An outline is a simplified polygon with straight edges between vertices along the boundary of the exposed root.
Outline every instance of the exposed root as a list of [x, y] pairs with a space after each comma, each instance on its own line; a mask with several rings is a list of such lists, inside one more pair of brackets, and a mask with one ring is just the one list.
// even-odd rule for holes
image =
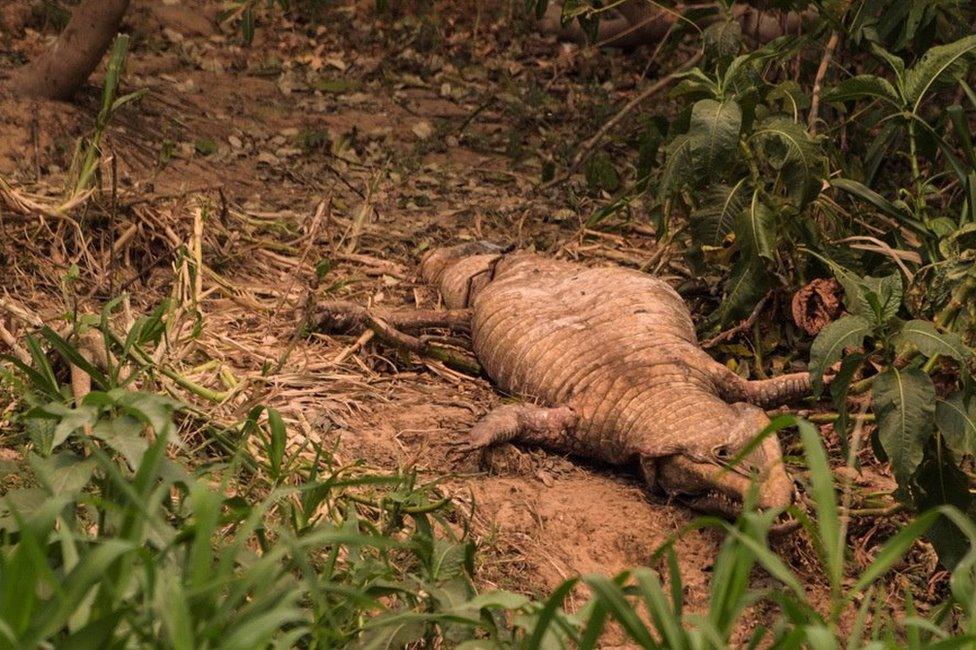
[[51, 47], [33, 61], [20, 68], [11, 77], [8, 84], [13, 93], [26, 97], [56, 100], [70, 99], [85, 82], [101, 60], [116, 35], [123, 16], [129, 4], [129, 0], [85, 0], [73, 10], [69, 23]]

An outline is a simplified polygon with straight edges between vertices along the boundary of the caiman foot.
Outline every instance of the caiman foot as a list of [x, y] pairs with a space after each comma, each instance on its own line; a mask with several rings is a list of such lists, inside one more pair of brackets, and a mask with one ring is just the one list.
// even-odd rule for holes
[[572, 451], [572, 432], [578, 419], [576, 413], [568, 407], [549, 408], [528, 404], [509, 404], [495, 408], [472, 427], [468, 439], [462, 447], [467, 450], [474, 450], [505, 442], [516, 441], [538, 445], [558, 451]]

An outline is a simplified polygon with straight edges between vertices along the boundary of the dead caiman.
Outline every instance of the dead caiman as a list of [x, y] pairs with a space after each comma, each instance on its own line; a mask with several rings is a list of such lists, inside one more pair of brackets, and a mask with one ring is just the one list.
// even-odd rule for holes
[[[469, 327], [474, 352], [483, 369], [501, 391], [522, 397], [524, 402], [496, 407], [470, 430], [468, 447], [479, 448], [507, 441], [529, 444], [617, 465], [635, 464], [650, 487], [697, 510], [735, 516], [740, 510], [753, 480], [758, 481], [758, 507], [783, 509], [792, 502], [793, 483], [784, 467], [779, 440], [772, 434], [750, 450], [749, 445], [770, 421], [763, 409], [810, 393], [809, 373], [797, 373], [759, 381], [746, 381], [699, 348], [690, 313], [680, 296], [665, 282], [638, 271], [615, 267], [594, 268], [523, 252], [504, 253], [481, 242], [434, 250], [423, 259], [422, 276], [440, 289], [447, 311], [395, 312], [376, 319], [363, 309], [346, 317], [376, 328]], [[341, 320], [340, 309], [333, 309], [330, 318]]]

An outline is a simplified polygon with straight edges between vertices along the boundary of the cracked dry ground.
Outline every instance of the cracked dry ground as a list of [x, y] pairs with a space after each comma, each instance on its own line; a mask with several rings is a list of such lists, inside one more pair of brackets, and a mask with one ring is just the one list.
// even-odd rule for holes
[[[408, 19], [376, 18], [366, 3], [338, 3], [324, 25], [291, 24], [279, 16], [264, 17], [251, 48], [240, 47], [238, 32], [216, 26], [218, 3], [178, 0], [160, 3], [138, 0], [125, 23], [134, 40], [124, 87], [150, 91], [115, 115], [106, 139], [105, 178], [116, 177], [116, 210], [109, 191], [93, 199], [85, 238], [62, 221], [23, 226], [31, 235], [23, 251], [7, 251], [6, 293], [50, 320], [65, 309], [58, 286], [72, 263], [80, 265], [81, 308], [94, 311], [121, 286], [131, 292], [132, 312], [144, 312], [167, 296], [176, 299], [181, 317], [161, 361], [223, 396], [216, 413], [231, 422], [259, 401], [281, 410], [299, 446], [305, 436], [337, 445], [339, 462], [359, 461], [381, 468], [415, 467], [429, 477], [444, 476], [446, 490], [467, 507], [474, 505], [473, 533], [481, 546], [477, 583], [541, 595], [569, 576], [594, 571], [612, 573], [648, 561], [654, 549], [692, 520], [692, 513], [649, 496], [629, 470], [602, 467], [538, 450], [500, 449], [484, 459], [456, 455], [453, 445], [484, 412], [502, 399], [488, 383], [355, 337], [299, 336], [309, 296], [385, 306], [436, 305], [436, 295], [416, 278], [417, 259], [425, 248], [480, 237], [589, 262], [640, 265], [654, 259], [654, 241], [639, 215], [597, 234], [582, 227], [595, 204], [573, 183], [543, 191], [537, 187], [545, 163], [588, 136], [638, 82], [644, 64], [616, 53], [576, 52], [528, 32], [506, 2], [479, 10], [447, 2], [438, 27], [443, 37], [428, 44], [431, 30]], [[75, 137], [91, 128], [101, 80], [97, 77], [74, 107], [1, 100], [0, 173], [38, 195], [58, 195]], [[689, 606], [702, 606], [720, 537], [713, 532], [685, 533], [677, 547]], [[804, 544], [788, 539], [781, 550], [800, 571], [807, 565], [811, 591], [823, 590]], [[5, 44], [26, 57], [37, 51], [41, 37], [29, 31]]]

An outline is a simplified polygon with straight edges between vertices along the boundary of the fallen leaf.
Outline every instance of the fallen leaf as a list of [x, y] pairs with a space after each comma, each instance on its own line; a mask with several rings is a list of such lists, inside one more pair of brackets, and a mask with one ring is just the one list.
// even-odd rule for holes
[[839, 297], [840, 285], [834, 278], [828, 279], [815, 279], [796, 292], [793, 297], [791, 307], [793, 319], [796, 325], [811, 335], [816, 335], [827, 325], [833, 321], [839, 316], [841, 309], [841, 302]]

